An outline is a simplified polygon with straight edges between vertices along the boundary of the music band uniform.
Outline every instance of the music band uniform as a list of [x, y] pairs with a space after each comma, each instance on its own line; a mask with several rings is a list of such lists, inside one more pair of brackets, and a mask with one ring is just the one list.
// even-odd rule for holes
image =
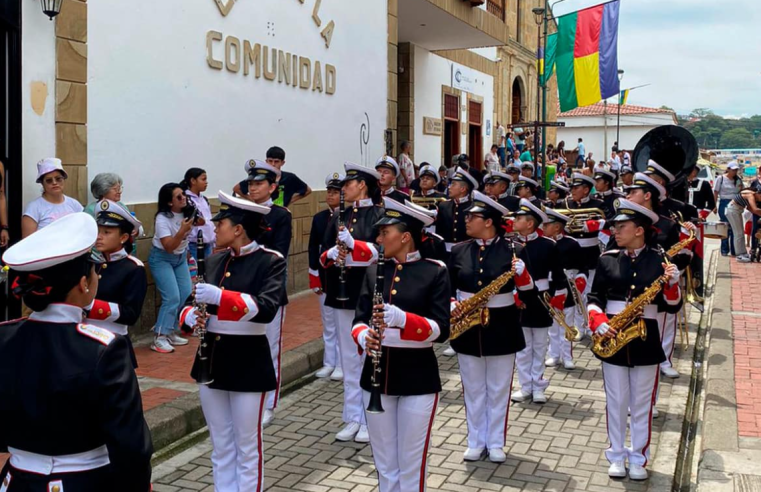
[[[400, 167], [394, 158], [384, 155], [376, 161], [375, 169], [384, 168], [389, 169], [394, 172], [394, 176], [398, 177], [400, 173]], [[393, 185], [387, 189], [382, 191], [383, 196], [390, 198], [400, 203], [404, 203], [405, 200], [410, 200], [410, 195], [400, 190], [396, 189]]]
[[[444, 239], [447, 252], [451, 252], [454, 245], [469, 239], [466, 232], [465, 219], [466, 213], [471, 205], [470, 193], [465, 197], [455, 199], [449, 199], [438, 204], [438, 209], [435, 226], [435, 232]], [[464, 168], [457, 168], [451, 180], [465, 183], [471, 192], [478, 187], [478, 183]]]
[[[449, 281], [447, 269], [442, 262], [423, 258], [418, 250], [408, 254], [405, 261], [401, 264], [394, 258], [386, 258], [384, 266], [383, 302], [387, 305], [392, 305], [403, 311], [401, 326], [388, 326], [384, 331], [381, 350], [379, 378], [383, 413], [367, 413], [367, 421], [373, 455], [379, 478], [380, 492], [425, 491], [427, 454], [441, 386], [438, 364], [432, 343], [441, 343], [449, 337]], [[371, 325], [377, 268], [372, 267], [367, 270], [358, 301], [352, 333], [354, 339], [361, 350], [366, 350], [365, 337]], [[376, 225], [381, 226], [405, 223], [417, 242], [424, 226], [433, 222], [432, 218], [410, 207], [384, 197], [385, 215]], [[360, 381], [365, 405], [369, 404], [372, 387], [373, 362], [371, 357], [366, 356]]]
[[[240, 490], [263, 491], [263, 471], [264, 463], [261, 440], [263, 414], [265, 410], [267, 393], [276, 391], [277, 380], [265, 328], [275, 317], [284, 295], [287, 263], [279, 252], [265, 248], [253, 239], [236, 253], [231, 247], [206, 259], [206, 288], [216, 293], [216, 300], [207, 304], [209, 318], [206, 325], [206, 339], [210, 356], [212, 383], [198, 385], [202, 408], [209, 430], [213, 449], [211, 457], [215, 489], [219, 492], [234, 492]], [[242, 224], [259, 221], [262, 228], [264, 224], [263, 219], [269, 212], [269, 207], [230, 196], [220, 191], [219, 198], [222, 205], [219, 212], [212, 220], [216, 222], [229, 218]], [[193, 327], [198, 315], [193, 305], [189, 305], [181, 311], [180, 322]], [[192, 378], [199, 380], [201, 363], [197, 353], [191, 372]], [[200, 302], [199, 290], [202, 284], [196, 285], [196, 300]]]

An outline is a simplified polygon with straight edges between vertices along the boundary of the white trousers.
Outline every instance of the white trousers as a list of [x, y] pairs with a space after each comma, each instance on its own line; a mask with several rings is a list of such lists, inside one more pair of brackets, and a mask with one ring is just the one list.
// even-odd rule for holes
[[[658, 365], [638, 366], [633, 368], [617, 366], [603, 362], [602, 366], [606, 399], [607, 430], [610, 446], [606, 453], [606, 458], [612, 463], [628, 459], [630, 464], [646, 465], [649, 459], [652, 424], [652, 412], [658, 380]], [[630, 421], [631, 448], [625, 448], [628, 412], [631, 412]]]
[[672, 367], [672, 357], [675, 345], [675, 341], [677, 329], [678, 314], [659, 313], [658, 317], [659, 321], [659, 325], [662, 347], [666, 357], [666, 361], [662, 362], [660, 367], [665, 368]]
[[278, 310], [276, 315], [272, 322], [266, 324], [266, 335], [269, 343], [272, 360], [275, 371], [277, 386], [275, 390], [267, 393], [266, 408], [271, 410], [276, 408], [279, 402], [281, 379], [281, 363], [282, 341], [282, 328], [284, 323], [286, 307], [282, 305]]
[[363, 363], [363, 357], [358, 353], [358, 348], [351, 335], [352, 325], [354, 317], [354, 310], [340, 309], [334, 309], [334, 316], [340, 350], [341, 364], [344, 375], [343, 382], [344, 394], [343, 419], [344, 423], [359, 423], [363, 426], [366, 422], [361, 389], [359, 384]]
[[[412, 396], [395, 396], [381, 395], [381, 402], [385, 413], [375, 414], [367, 413], [367, 422], [374, 462], [378, 473], [379, 487], [380, 492], [409, 492], [426, 490], [427, 464], [427, 455], [430, 444], [430, 436], [438, 402], [438, 393]], [[364, 406], [369, 403], [370, 393], [363, 390]]]
[[335, 321], [334, 308], [325, 305], [326, 293], [318, 295], [320, 305], [320, 309], [323, 328], [324, 352], [323, 365], [336, 368], [341, 368], [340, 354]]
[[[565, 329], [555, 322], [550, 328], [549, 333], [550, 338], [549, 343], [548, 355], [550, 358], [559, 359], [563, 361], [573, 361], [572, 347], [572, 343], [565, 338]], [[565, 320], [571, 327], [575, 320], [576, 308], [572, 306], [564, 309]]]
[[516, 355], [518, 378], [523, 391], [530, 392], [547, 389], [549, 381], [543, 378], [545, 367], [545, 358], [547, 351], [549, 339], [549, 328], [529, 328], [523, 327], [523, 332], [526, 343], [526, 347]]
[[209, 430], [213, 448], [211, 456], [215, 492], [260, 492], [264, 490], [263, 477], [264, 462], [262, 451], [261, 423], [265, 399], [265, 393], [234, 392], [212, 389], [204, 385], [199, 385], [199, 391], [202, 408]]
[[496, 356], [476, 357], [462, 354], [458, 354], [458, 361], [462, 380], [468, 430], [468, 447], [475, 449], [501, 449], [505, 445], [511, 392], [515, 359], [515, 354]]
[[[582, 335], [591, 337], [592, 332], [588, 324], [586, 330], [583, 329], [584, 325], [585, 317], [589, 317], [587, 313], [581, 313], [580, 310], [576, 310], [576, 325], [579, 329]], [[590, 270], [588, 273], [588, 280], [583, 293], [581, 293], [587, 306], [589, 305], [588, 297], [592, 287], [596, 272], [596, 270]]]

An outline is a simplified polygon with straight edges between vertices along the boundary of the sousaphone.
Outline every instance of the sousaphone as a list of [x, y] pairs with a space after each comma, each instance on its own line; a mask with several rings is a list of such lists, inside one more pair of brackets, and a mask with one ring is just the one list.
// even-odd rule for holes
[[676, 177], [674, 181], [667, 184], [672, 196], [679, 197], [687, 193], [680, 193], [678, 188], [686, 188], [686, 178], [691, 170], [697, 163], [699, 148], [696, 140], [690, 132], [682, 127], [674, 125], [664, 125], [653, 129], [646, 133], [637, 144], [634, 150], [632, 160], [632, 166], [635, 172], [646, 172], [649, 158], [655, 161], [666, 169]]

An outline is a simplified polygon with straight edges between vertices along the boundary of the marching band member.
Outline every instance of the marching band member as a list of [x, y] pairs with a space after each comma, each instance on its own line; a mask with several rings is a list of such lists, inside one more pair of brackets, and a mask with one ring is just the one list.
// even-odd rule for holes
[[521, 175], [515, 186], [515, 192], [518, 197], [526, 200], [536, 207], [542, 208], [542, 200], [536, 195], [539, 189], [539, 183], [532, 178]]
[[562, 268], [555, 240], [539, 235], [537, 231], [543, 223], [548, 222], [548, 217], [541, 209], [523, 198], [514, 219], [513, 228], [519, 235], [517, 240], [523, 244], [526, 258], [526, 266], [535, 286], [530, 292], [519, 292], [519, 298], [526, 306], [521, 311], [521, 323], [526, 347], [516, 355], [518, 377], [522, 388], [511, 395], [512, 402], [522, 402], [531, 398], [534, 403], [542, 404], [548, 401], [544, 392], [550, 381], [544, 378], [545, 360], [549, 339], [549, 330], [553, 323], [552, 317], [539, 298], [546, 293], [550, 294], [552, 305], [562, 310], [568, 294], [565, 274]]
[[[250, 200], [259, 205], [270, 207], [264, 222], [266, 226], [265, 230], [257, 240], [261, 246], [275, 250], [287, 259], [289, 252], [292, 234], [292, 215], [287, 208], [273, 203], [273, 196], [277, 198], [279, 178], [282, 172], [278, 168], [255, 158], [250, 165], [248, 181], [248, 196]], [[263, 419], [263, 426], [268, 426], [274, 417], [274, 413], [279, 401], [281, 381], [281, 373], [282, 329], [285, 317], [286, 306], [288, 302], [286, 290], [283, 289], [280, 307], [272, 321], [267, 324], [267, 339], [269, 343], [277, 381], [277, 387], [274, 392], [268, 393], [266, 408]]]
[[140, 317], [147, 290], [147, 277], [144, 265], [140, 260], [128, 253], [132, 248], [132, 233], [140, 229], [141, 224], [127, 209], [115, 202], [103, 199], [96, 206], [97, 213], [96, 220], [98, 227], [98, 234], [95, 248], [103, 257], [105, 262], [98, 265], [99, 283], [96, 299], [87, 312], [87, 322], [123, 336], [127, 339], [134, 367], [137, 368], [137, 362], [131, 342], [128, 335], [128, 327], [134, 325]]
[[[582, 230], [572, 233], [572, 237], [576, 239], [581, 247], [583, 261], [588, 273], [588, 280], [582, 293], [586, 300], [594, 278], [596, 267], [600, 254], [601, 245], [599, 236], [604, 225], [604, 220], [589, 220], [583, 225]], [[595, 184], [594, 178], [581, 173], [575, 172], [572, 176], [570, 199], [566, 199], [565, 206], [569, 209], [581, 209], [596, 208], [602, 210], [603, 202], [590, 197], [591, 190]], [[586, 324], [583, 319], [577, 319], [577, 326], [582, 327]], [[589, 336], [591, 332], [587, 329], [581, 336]]]
[[511, 178], [511, 182], [509, 186], [508, 193], [511, 195], [517, 195], [515, 188], [518, 182], [520, 175], [520, 167], [513, 162], [512, 162], [506, 166], [506, 172]]
[[624, 196], [615, 187], [615, 182], [616, 176], [614, 172], [603, 169], [597, 169], [593, 177], [595, 181], [595, 188], [597, 192], [594, 198], [602, 202], [602, 209], [605, 213], [606, 219], [612, 218], [615, 213], [615, 208], [614, 204], [615, 200]]
[[[430, 165], [425, 165], [420, 168], [419, 175], [420, 193], [413, 193], [412, 197], [413, 203], [415, 198], [445, 198], [446, 195], [436, 189], [440, 182], [440, 178], [435, 168]], [[435, 205], [429, 208], [436, 209]]]
[[534, 169], [535, 171], [534, 164], [530, 161], [526, 161], [522, 163], [520, 167], [521, 171], [521, 176], [524, 177], [529, 178], [533, 178], [534, 176]]
[[326, 271], [320, 267], [319, 259], [322, 252], [321, 244], [330, 221], [339, 208], [340, 192], [343, 184], [344, 174], [335, 172], [328, 175], [325, 180], [326, 188], [326, 200], [327, 208], [314, 215], [312, 222], [308, 250], [310, 288], [317, 294], [319, 299], [323, 331], [324, 348], [323, 367], [314, 374], [318, 378], [330, 377], [333, 381], [339, 381], [343, 379], [337, 331], [333, 309], [325, 304], [327, 296], [325, 292], [326, 286]]
[[[423, 237], [423, 228], [434, 221], [429, 215], [384, 197], [385, 215], [375, 224], [380, 230], [377, 242], [384, 247], [386, 258], [383, 270], [384, 284], [382, 290], [383, 304], [374, 305], [373, 299], [376, 286], [376, 268], [369, 268], [363, 283], [357, 306], [352, 335], [361, 350], [368, 351], [360, 381], [365, 405], [370, 409], [374, 363], [371, 354], [380, 351], [380, 372], [375, 376], [380, 384], [382, 413], [366, 413], [373, 456], [378, 474], [380, 492], [425, 490], [427, 453], [441, 385], [437, 360], [432, 344], [444, 342], [449, 337], [449, 280], [447, 270], [443, 262], [423, 258], [418, 249]], [[381, 327], [380, 337], [373, 326]]]
[[447, 252], [451, 252], [453, 246], [458, 243], [467, 240], [468, 236], [466, 232], [465, 217], [467, 210], [471, 205], [471, 193], [478, 188], [479, 183], [465, 169], [458, 167], [451, 179], [449, 187], [449, 200], [439, 203], [435, 228], [435, 232], [445, 240]]
[[514, 270], [515, 276], [489, 300], [490, 319], [489, 326], [476, 325], [450, 343], [457, 353], [463, 387], [468, 429], [468, 444], [464, 456], [464, 461], [478, 461], [487, 453], [491, 462], [504, 462], [506, 458], [503, 448], [505, 444], [515, 354], [525, 348], [524, 332], [520, 328], [520, 318], [513, 293], [515, 289], [526, 291], [535, 288], [526, 265], [527, 257], [524, 247], [502, 237], [499, 225], [508, 209], [479, 192], [475, 192], [473, 206], [467, 214], [467, 234], [473, 238], [453, 248], [449, 266], [452, 291], [455, 299], [452, 306], [452, 315], [460, 315], [460, 302], [477, 294], [503, 273]]
[[5, 323], [0, 331], [0, 429], [0, 448], [9, 450], [10, 456], [0, 475], [0, 489], [6, 492], [101, 491], [150, 492], [152, 443], [149, 430], [143, 416], [141, 396], [130, 356], [130, 346], [126, 338], [99, 327], [82, 323], [82, 310], [96, 299], [99, 280], [90, 254], [99, 234], [96, 222], [88, 213], [75, 213], [59, 219], [9, 248], [2, 258], [16, 278], [11, 289], [34, 312], [27, 318]]
[[513, 178], [508, 174], [496, 171], [485, 176], [485, 193], [511, 212], [517, 211], [519, 207], [520, 198], [510, 195], [508, 191]]
[[[377, 260], [377, 249], [373, 243], [378, 237], [377, 223], [383, 215], [383, 208], [377, 205], [381, 200], [378, 182], [380, 176], [377, 171], [348, 162], [344, 165], [346, 173], [342, 188], [347, 207], [343, 215], [334, 214], [324, 238], [320, 264], [326, 269], [326, 305], [332, 308], [334, 312], [343, 373], [344, 401], [342, 418], [346, 425], [335, 437], [340, 441], [369, 442], [361, 391], [359, 383], [362, 369], [362, 359], [351, 336], [351, 329], [359, 294], [367, 267]], [[349, 300], [341, 301], [337, 299], [340, 288], [340, 269], [336, 264], [336, 260], [343, 261], [345, 265], [345, 290]], [[339, 229], [339, 219], [345, 225]], [[344, 258], [343, 249], [349, 252]]]
[[632, 184], [634, 177], [634, 172], [630, 166], [624, 165], [621, 171], [620, 178], [622, 182], [623, 187], [629, 186]]
[[427, 225], [424, 229], [422, 238], [418, 246], [418, 250], [424, 259], [433, 259], [445, 262], [448, 260], [448, 255], [443, 238], [437, 234], [431, 231], [437, 215], [436, 209], [428, 209], [409, 201], [405, 201], [404, 205], [431, 218], [431, 224]]
[[[652, 304], [647, 305], [641, 318], [647, 330], [647, 339], [635, 338], [617, 353], [608, 358], [601, 358], [605, 392], [608, 435], [610, 446], [605, 455], [611, 464], [608, 471], [609, 477], [620, 478], [626, 477], [625, 460], [629, 461], [629, 478], [633, 480], [646, 480], [648, 475], [645, 467], [648, 461], [654, 399], [658, 383], [658, 365], [666, 359], [661, 346], [657, 321], [658, 306], [674, 312], [678, 310], [681, 296], [678, 284], [679, 272], [675, 265], [665, 263], [661, 254], [648, 245], [651, 228], [659, 219], [657, 214], [651, 210], [628, 200], [620, 199], [616, 216], [612, 219], [617, 244], [621, 249], [609, 250], [601, 256], [589, 300], [590, 325], [596, 337], [611, 337], [617, 335], [609, 325], [609, 319], [620, 312], [666, 272], [669, 279], [665, 287]], [[625, 448], [627, 428], [627, 411], [631, 412], [630, 424], [631, 448]]]
[[[548, 219], [543, 225], [544, 236], [554, 240], [561, 267], [564, 271], [569, 282], [573, 280], [579, 293], [583, 292], [587, 276], [587, 270], [581, 258], [581, 248], [575, 239], [565, 234], [564, 228], [571, 218], [549, 208], [545, 210]], [[549, 333], [550, 339], [547, 359], [544, 364], [548, 367], [554, 367], [560, 363], [568, 370], [576, 369], [573, 360], [572, 343], [566, 339], [564, 329], [554, 319]], [[562, 311], [569, 326], [573, 326], [577, 308], [574, 296], [569, 292], [562, 307], [558, 304], [557, 308]], [[553, 278], [554, 290], [557, 292], [570, 286], [561, 284]]]
[[[212, 383], [199, 385], [199, 394], [203, 411], [210, 433], [213, 449], [211, 457], [215, 490], [219, 492], [233, 492], [241, 490], [262, 491], [264, 462], [261, 446], [262, 421], [266, 405], [266, 394], [277, 390], [278, 383], [266, 333], [268, 325], [276, 316], [284, 296], [287, 265], [285, 258], [277, 251], [264, 248], [258, 241], [266, 230], [265, 216], [270, 213], [270, 207], [240, 198], [235, 198], [220, 191], [218, 197], [222, 206], [214, 217], [217, 246], [227, 249], [207, 259], [205, 282], [195, 285], [195, 303], [207, 305], [208, 319], [204, 318], [194, 306], [185, 306], [180, 315], [180, 322], [190, 327], [205, 327]], [[198, 380], [204, 371], [204, 366], [197, 353], [190, 376]]]
[[378, 159], [374, 168], [380, 176], [378, 183], [382, 195], [393, 199], [401, 203], [411, 198], [408, 194], [397, 189], [394, 186], [400, 173], [400, 168], [396, 160], [389, 156], [385, 155]]
[[557, 181], [551, 181], [547, 196], [546, 206], [550, 208], [564, 208], [563, 202], [569, 193], [570, 189], [565, 183]]

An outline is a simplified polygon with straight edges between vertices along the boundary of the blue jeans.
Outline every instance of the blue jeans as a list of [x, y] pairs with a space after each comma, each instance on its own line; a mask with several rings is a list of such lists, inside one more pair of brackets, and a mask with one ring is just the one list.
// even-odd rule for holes
[[[197, 263], [198, 258], [197, 253], [197, 243], [193, 242], [188, 242], [188, 250], [193, 258]], [[212, 253], [212, 248], [211, 244], [205, 244], [204, 251], [205, 249], [205, 258], [207, 260]]]
[[186, 253], [176, 255], [157, 248], [153, 247], [149, 255], [148, 262], [156, 287], [159, 291], [162, 301], [154, 328], [155, 332], [159, 335], [167, 335], [179, 329], [178, 317], [180, 308], [192, 292], [192, 285], [188, 267]]
[[499, 147], [498, 150], [498, 154], [500, 165], [500, 166], [504, 168], [505, 166], [505, 161], [506, 157], [505, 152], [505, 147]]
[[[733, 232], [730, 226], [727, 239], [721, 239], [721, 254], [725, 256], [729, 254], [735, 255], [733, 240]], [[728, 220], [726, 216], [726, 209], [727, 205], [731, 202], [731, 199], [726, 199], [720, 198], [719, 201], [718, 214], [722, 222], [729, 224]]]

